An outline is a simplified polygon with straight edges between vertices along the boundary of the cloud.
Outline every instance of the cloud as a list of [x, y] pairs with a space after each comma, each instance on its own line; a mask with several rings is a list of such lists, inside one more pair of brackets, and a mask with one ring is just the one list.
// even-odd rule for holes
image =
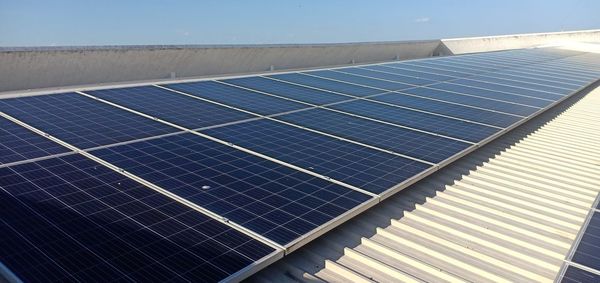
[[185, 30], [176, 30], [175, 33], [182, 36], [189, 36], [190, 34], [190, 32]]
[[421, 17], [414, 20], [417, 23], [425, 23], [430, 21], [430, 18], [428, 17]]

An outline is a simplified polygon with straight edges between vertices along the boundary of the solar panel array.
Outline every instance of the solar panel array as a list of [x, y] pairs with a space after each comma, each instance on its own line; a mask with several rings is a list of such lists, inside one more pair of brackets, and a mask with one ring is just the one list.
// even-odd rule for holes
[[385, 63], [320, 70], [179, 83], [0, 99], [0, 203], [0, 261], [18, 277], [28, 281], [150, 280], [201, 281], [237, 280], [245, 277], [378, 202], [566, 98], [600, 78], [600, 58], [586, 53], [553, 49], [530, 49]]

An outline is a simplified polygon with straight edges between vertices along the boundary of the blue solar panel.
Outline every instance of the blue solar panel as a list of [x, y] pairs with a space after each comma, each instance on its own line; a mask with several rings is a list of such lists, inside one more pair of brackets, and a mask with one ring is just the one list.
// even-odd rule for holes
[[568, 265], [561, 281], [559, 282], [568, 283], [595, 283], [600, 282], [600, 275], [569, 265]]
[[435, 74], [453, 77], [455, 78], [459, 77], [464, 77], [468, 76], [473, 75], [474, 72], [469, 72], [455, 71], [437, 68], [430, 66], [424, 66], [420, 64], [413, 64], [413, 61], [409, 61], [411, 62], [382, 64], [382, 66], [390, 67], [394, 68], [407, 69], [412, 71], [416, 71]]
[[483, 82], [465, 79], [462, 79], [451, 82], [457, 84], [479, 88], [487, 90], [493, 90], [498, 91], [531, 97], [544, 99], [554, 101], [556, 101], [563, 97], [563, 95], [554, 93], [550, 93], [541, 91], [510, 86]]
[[371, 145], [430, 162], [440, 162], [467, 148], [469, 144], [454, 140], [436, 136], [364, 119], [327, 110], [319, 109], [313, 109], [284, 115], [276, 117], [278, 119], [341, 137]]
[[257, 113], [263, 115], [270, 115], [308, 107], [310, 106], [284, 99], [262, 94], [252, 91], [211, 81], [202, 81], [202, 82], [171, 84], [164, 86], [166, 87], [199, 97], [218, 102], [241, 109]]
[[307, 74], [339, 81], [377, 88], [384, 90], [394, 91], [398, 90], [407, 89], [415, 86], [409, 84], [394, 82], [369, 78], [348, 74], [337, 72], [330, 70], [323, 70], [319, 71], [304, 72]]
[[400, 108], [362, 100], [342, 103], [330, 106], [331, 108], [375, 119], [417, 129], [460, 139], [472, 142], [479, 142], [495, 133], [499, 131], [499, 129], [487, 126], [439, 116]]
[[0, 116], [0, 165], [24, 160], [57, 154], [68, 152], [68, 149], [48, 139], [30, 131]]
[[376, 65], [364, 66], [361, 68], [377, 71], [388, 73], [392, 73], [400, 75], [417, 77], [430, 80], [437, 81], [445, 81], [455, 79], [457, 78], [453, 76], [449, 76], [433, 73], [431, 73], [413, 70], [403, 68], [409, 68], [412, 66], [406, 65], [395, 65], [395, 68], [388, 64], [384, 64], [382, 65]]
[[[548, 84], [530, 83], [524, 81], [527, 79], [520, 79], [518, 82], [513, 79], [504, 79], [497, 77], [490, 77], [476, 76], [468, 78], [471, 80], [474, 80], [492, 83], [499, 84], [509, 85], [511, 86], [530, 89], [544, 91], [562, 95], [566, 95], [574, 91], [580, 87], [566, 86], [560, 87], [549, 86]], [[489, 73], [490, 76], [495, 76], [495, 73]]]
[[488, 72], [502, 68], [501, 66], [497, 66], [491, 67], [480, 64], [475, 66], [462, 64], [459, 62], [454, 61], [443, 58], [437, 58], [439, 59], [428, 61], [411, 61], [406, 63], [417, 66], [427, 67], [458, 72], [462, 73], [471, 74], [479, 74]]
[[403, 93], [407, 93], [423, 97], [443, 100], [444, 101], [452, 102], [491, 110], [518, 115], [525, 116], [531, 115], [540, 109], [539, 107], [529, 106], [495, 100], [484, 98], [483, 97], [466, 94], [461, 94], [429, 88], [416, 88], [414, 89], [404, 90]]
[[192, 134], [182, 134], [92, 151], [91, 153], [190, 201], [244, 226], [281, 244], [286, 244], [350, 210], [368, 200], [369, 196], [279, 164], [235, 149]]
[[600, 213], [594, 212], [572, 257], [571, 261], [580, 264], [600, 271]]
[[173, 200], [80, 155], [73, 154], [65, 157], [49, 159], [0, 169], [0, 257], [3, 263], [25, 282], [64, 282], [69, 281], [92, 282], [135, 281], [143, 282], [172, 280], [179, 281], [214, 282], [221, 280], [271, 254], [274, 249], [259, 242]]
[[459, 85], [451, 83], [442, 83], [429, 86], [431, 88], [465, 94], [467, 94], [479, 97], [515, 103], [537, 107], [544, 107], [549, 105], [554, 102], [552, 100], [540, 99], [533, 97], [529, 97], [516, 94], [513, 94], [490, 90], [467, 86], [463, 85]]
[[387, 80], [404, 83], [416, 85], [425, 85], [437, 82], [436, 81], [417, 77], [407, 76], [396, 74], [389, 74], [361, 68], [344, 68], [342, 69], [337, 69], [336, 71], [344, 72], [359, 75], [375, 78]]
[[138, 111], [191, 129], [217, 125], [256, 117], [250, 114], [222, 106], [203, 101], [167, 90], [152, 86], [111, 89], [85, 92], [89, 94]]
[[117, 108], [74, 93], [57, 94], [6, 99], [0, 100], [0, 110], [34, 127], [80, 148], [86, 148], [115, 143], [169, 133], [176, 132], [177, 129], [166, 125]]
[[359, 86], [327, 79], [315, 77], [298, 73], [292, 73], [286, 74], [272, 75], [268, 77], [280, 80], [304, 85], [317, 88], [341, 93], [349, 95], [362, 97], [376, 94], [386, 92], [378, 89], [363, 86]]
[[248, 148], [277, 159], [369, 191], [375, 193], [381, 193], [432, 166], [431, 165], [398, 156], [309, 131], [301, 129], [278, 122], [265, 119], [205, 130], [204, 133], [235, 144]]
[[289, 98], [308, 103], [319, 105], [342, 101], [351, 99], [351, 97], [318, 90], [282, 82], [270, 79], [259, 77], [247, 77], [243, 78], [240, 78], [224, 80], [222, 81], [232, 84], [280, 96]]
[[427, 99], [396, 93], [391, 93], [373, 97], [371, 99], [396, 105], [403, 106], [430, 112], [468, 120], [501, 127], [507, 127], [519, 121], [521, 117], [515, 116], [479, 109], [453, 104]]
[[570, 81], [566, 82], [562, 82], [557, 80], [553, 80], [549, 78], [544, 79], [536, 78], [531, 76], [525, 75], [516, 76], [505, 71], [499, 71], [493, 73], [485, 74], [486, 79], [490, 77], [497, 78], [501, 78], [507, 80], [512, 80], [525, 82], [545, 85], [569, 89], [571, 90], [571, 92], [583, 86], [585, 83]]

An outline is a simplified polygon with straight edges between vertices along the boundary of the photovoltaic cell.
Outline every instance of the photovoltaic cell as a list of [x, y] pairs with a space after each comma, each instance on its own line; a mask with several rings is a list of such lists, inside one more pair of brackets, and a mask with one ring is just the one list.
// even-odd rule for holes
[[499, 129], [487, 126], [439, 116], [400, 108], [381, 104], [373, 102], [361, 100], [342, 103], [330, 106], [330, 108], [371, 118], [417, 129], [447, 136], [472, 142], [479, 142], [495, 133], [499, 131]]
[[371, 87], [378, 88], [382, 90], [394, 91], [416, 87], [413, 85], [403, 83], [393, 82], [375, 79], [337, 72], [329, 70], [322, 70], [318, 71], [304, 72], [307, 74], [335, 80], [350, 83]]
[[503, 92], [484, 89], [462, 85], [455, 84], [451, 83], [442, 83], [429, 86], [431, 88], [465, 94], [491, 99], [515, 103], [542, 108], [550, 105], [554, 101], [545, 99], [540, 99], [533, 97], [529, 97], [516, 94], [505, 93]]
[[587, 283], [600, 282], [600, 275], [582, 269], [569, 265], [566, 270], [564, 276], [560, 282], [567, 283]]
[[571, 261], [600, 271], [600, 213], [594, 212], [584, 233], [573, 255]]
[[427, 99], [395, 93], [390, 93], [377, 96], [370, 98], [373, 100], [411, 108], [449, 116], [501, 127], [507, 127], [520, 120], [520, 117], [479, 109], [453, 104]]
[[276, 117], [277, 119], [334, 135], [392, 151], [423, 160], [431, 162], [440, 162], [467, 148], [469, 144], [454, 140], [415, 131], [339, 113], [322, 109], [313, 109], [284, 115]]
[[376, 94], [386, 92], [378, 89], [363, 86], [359, 86], [342, 82], [321, 78], [311, 76], [300, 73], [292, 73], [288, 74], [271, 75], [267, 77], [290, 82], [300, 84], [321, 89], [338, 92], [349, 95], [362, 97]]
[[202, 81], [200, 82], [173, 84], [165, 85], [165, 87], [187, 93], [195, 96], [224, 104], [263, 115], [270, 115], [283, 112], [305, 108], [310, 106], [284, 99], [262, 94], [232, 86], [227, 85], [212, 81]]
[[369, 196], [313, 176], [193, 134], [180, 134], [92, 151], [91, 153], [158, 186], [260, 234], [265, 236], [280, 244], [286, 244], [370, 199]]
[[381, 193], [430, 167], [430, 165], [395, 155], [298, 128], [278, 122], [262, 119], [233, 125], [205, 130], [204, 133], [247, 148], [300, 167], [369, 191], [375, 193]]
[[407, 76], [396, 74], [389, 74], [361, 68], [344, 68], [342, 69], [336, 69], [335, 71], [343, 72], [348, 73], [380, 79], [416, 85], [424, 85], [434, 83], [437, 81], [417, 77]]
[[261, 77], [247, 77], [243, 78], [239, 78], [223, 80], [221, 81], [228, 83], [252, 89], [259, 91], [313, 104], [320, 105], [352, 99], [351, 97], [332, 93], [287, 83]]
[[0, 257], [5, 265], [21, 279], [28, 282], [70, 281], [91, 282], [136, 281], [142, 282], [175, 280], [180, 281], [217, 282], [273, 253], [274, 249], [259, 242], [173, 200], [80, 155], [75, 154], [68, 156], [8, 167], [0, 169]]
[[524, 116], [530, 115], [541, 109], [538, 107], [505, 102], [467, 94], [462, 94], [430, 88], [416, 88], [414, 89], [404, 90], [403, 93], [407, 93], [423, 97], [435, 99], [467, 105], [507, 113]]
[[222, 106], [203, 101], [167, 90], [152, 86], [137, 87], [110, 89], [85, 92], [91, 95], [126, 107], [173, 123], [191, 129], [217, 125], [256, 117], [250, 114]]
[[57, 154], [68, 152], [68, 149], [54, 142], [12, 122], [0, 116], [0, 165], [24, 160]]
[[566, 81], [561, 82], [557, 80], [552, 80], [548, 78], [544, 79], [541, 79], [526, 75], [517, 76], [509, 73], [505, 71], [500, 71], [498, 72], [490, 73], [485, 75], [485, 77], [500, 78], [513, 81], [520, 81], [530, 83], [540, 84], [569, 89], [573, 91], [583, 86], [585, 84], [580, 82]]
[[138, 115], [75, 93], [56, 94], [5, 99], [0, 99], [0, 110], [38, 129], [80, 148], [86, 148], [110, 144], [178, 131], [177, 129]]

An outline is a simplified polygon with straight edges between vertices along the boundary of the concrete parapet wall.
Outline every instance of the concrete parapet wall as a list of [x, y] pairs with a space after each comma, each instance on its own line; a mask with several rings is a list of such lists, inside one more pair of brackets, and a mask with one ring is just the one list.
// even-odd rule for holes
[[128, 46], [106, 47], [22, 48], [0, 50], [0, 91], [4, 91], [117, 82], [148, 80], [160, 80], [175, 77], [194, 77], [269, 71], [272, 67], [276, 70], [305, 68], [383, 61], [419, 58], [430, 56], [439, 45], [439, 40], [427, 41], [339, 44], [301, 45], [226, 46]]
[[73, 86], [144, 81], [159, 81], [164, 79], [215, 76], [261, 72], [272, 70], [284, 70], [386, 61], [422, 58], [437, 55], [448, 55], [531, 47], [539, 45], [570, 41], [587, 42], [600, 42], [600, 30], [583, 31], [499, 36], [419, 41], [360, 43], [334, 44], [266, 45], [244, 45], [215, 46], [197, 45], [169, 46], [124, 46], [0, 48], [0, 92], [11, 92], [31, 89], [68, 87]]

